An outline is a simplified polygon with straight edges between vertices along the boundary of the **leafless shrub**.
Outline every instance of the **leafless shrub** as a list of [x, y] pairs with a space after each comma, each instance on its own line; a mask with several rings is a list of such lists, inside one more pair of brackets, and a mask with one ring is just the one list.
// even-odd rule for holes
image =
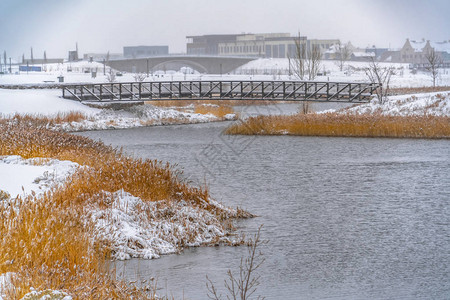
[[369, 66], [364, 70], [367, 77], [370, 81], [379, 84], [380, 87], [376, 90], [376, 93], [381, 104], [382, 104], [386, 101], [389, 90], [389, 84], [391, 77], [394, 73], [395, 68], [391, 66], [389, 67], [382, 67], [377, 63], [373, 57], [372, 57], [369, 63]]
[[110, 67], [109, 73], [106, 74], [106, 78], [108, 82], [112, 83], [116, 81], [116, 75], [113, 69], [111, 68]]
[[341, 71], [343, 71], [346, 63], [350, 58], [351, 54], [351, 50], [349, 45], [348, 44], [344, 45], [342, 45], [340, 40], [336, 46], [337, 48], [337, 59], [336, 63], [340, 70]]
[[439, 67], [442, 65], [443, 61], [440, 55], [433, 49], [426, 53], [425, 57], [428, 64], [426, 68], [432, 78], [433, 82], [433, 87], [436, 87], [436, 82], [438, 78], [439, 74]]
[[310, 50], [307, 48], [306, 41], [302, 40], [299, 33], [298, 37], [295, 41], [295, 53], [293, 58], [289, 57], [289, 62], [290, 68], [293, 73], [297, 77], [301, 80], [307, 79], [310, 80], [314, 80], [318, 73], [320, 68], [322, 58], [322, 54], [319, 45], [313, 45]]
[[320, 68], [322, 59], [322, 53], [320, 47], [317, 45], [313, 45], [311, 49], [307, 54], [306, 64], [308, 76], [308, 80], [313, 80], [316, 78]]
[[[253, 239], [249, 241], [248, 255], [245, 259], [241, 258], [239, 270], [239, 275], [234, 275], [232, 271], [228, 270], [227, 274], [228, 278], [225, 280], [224, 285], [228, 294], [225, 299], [242, 300], [249, 299], [256, 292], [257, 288], [260, 284], [260, 275], [255, 275], [255, 273], [265, 261], [262, 254], [258, 249], [259, 246], [265, 242], [260, 239], [260, 233], [262, 226], [260, 226]], [[207, 281], [206, 285], [208, 290], [208, 298], [214, 300], [220, 300], [222, 298], [214, 284], [207, 276]], [[257, 299], [264, 299], [264, 297], [258, 296]]]
[[133, 76], [136, 82], [143, 82], [147, 76], [145, 75], [147, 74], [141, 73], [135, 73], [134, 76]]
[[302, 114], [308, 114], [312, 112], [313, 112], [313, 103], [310, 101], [301, 101], [301, 103], [299, 109], [299, 113]]
[[306, 69], [306, 64], [305, 64], [307, 48], [306, 50], [306, 41], [302, 41], [299, 32], [297, 40], [296, 38], [295, 41], [295, 52], [294, 57], [289, 57], [289, 60], [290, 68], [295, 76], [296, 76], [301, 80], [305, 79]]

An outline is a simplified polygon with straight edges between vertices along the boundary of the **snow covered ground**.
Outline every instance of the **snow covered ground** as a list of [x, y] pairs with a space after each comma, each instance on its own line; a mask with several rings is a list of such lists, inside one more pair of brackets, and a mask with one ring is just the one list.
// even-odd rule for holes
[[437, 116], [450, 116], [450, 92], [436, 92], [434, 93], [423, 93], [411, 95], [391, 96], [385, 103], [381, 104], [377, 99], [373, 99], [370, 103], [358, 105], [353, 107], [342, 110], [342, 112], [348, 113], [369, 114], [379, 113], [383, 115], [400, 116], [424, 115], [425, 114]]
[[[0, 117], [10, 117], [16, 114], [25, 115], [25, 114], [38, 116], [53, 117], [59, 114], [65, 114], [73, 112], [79, 112], [86, 116], [86, 119], [78, 122], [73, 122], [53, 125], [56, 128], [71, 131], [122, 128], [136, 127], [150, 125], [158, 125], [174, 123], [200, 123], [221, 120], [212, 114], [201, 114], [190, 112], [182, 112], [172, 109], [166, 109], [155, 107], [151, 105], [138, 105], [117, 110], [93, 108], [82, 104], [76, 101], [61, 98], [61, 91], [53, 89], [28, 89], [22, 90], [0, 89]], [[232, 119], [236, 117], [232, 114], [224, 117], [226, 119]]]
[[[186, 74], [185, 69], [179, 70], [158, 71], [151, 73], [145, 81], [197, 80], [244, 80], [248, 79], [261, 80], [296, 80], [294, 75], [289, 76], [289, 60], [281, 58], [262, 58], [250, 62], [240, 67], [230, 74], [200, 74], [190, 69]], [[103, 64], [95, 62], [80, 61], [72, 63], [56, 64], [49, 64], [43, 72], [17, 72], [13, 74], [0, 75], [0, 85], [32, 84], [37, 85], [54, 85], [59, 83], [58, 77], [64, 76], [64, 83], [106, 83], [109, 70], [108, 66], [104, 75]], [[349, 81], [353, 82], [368, 81], [363, 69], [368, 66], [368, 62], [352, 61], [346, 62], [343, 71], [340, 71], [336, 61], [322, 60], [320, 70], [321, 75], [315, 80], [324, 81]], [[409, 64], [401, 63], [385, 63], [380, 63], [380, 67], [395, 67], [395, 72], [391, 80], [391, 87], [413, 87], [432, 86], [432, 79], [429, 73], [419, 71], [415, 74], [409, 68]], [[437, 84], [442, 85], [450, 85], [450, 70], [442, 69]], [[116, 77], [116, 82], [133, 82], [135, 74], [121, 72], [121, 76]], [[96, 70], [96, 76], [94, 79], [89, 70]]]
[[22, 90], [0, 89], [0, 116], [6, 117], [16, 114], [44, 115], [48, 116], [55, 115], [59, 113], [66, 113], [76, 111], [91, 116], [93, 116], [101, 111], [98, 109], [91, 108], [76, 101], [68, 100], [61, 98], [61, 91], [57, 89], [30, 89]]
[[19, 156], [0, 156], [0, 189], [8, 193], [12, 199], [19, 196], [24, 198], [33, 193], [37, 195], [41, 194], [51, 188], [64, 182], [68, 176], [74, 172], [79, 165], [69, 161], [61, 161], [53, 159], [34, 158], [28, 159], [24, 159]]
[[[347, 61], [341, 72], [335, 60], [322, 60], [319, 73], [324, 75], [320, 75], [314, 80], [321, 81], [354, 82], [367, 82], [368, 80], [364, 70], [368, 65], [368, 62], [354, 61]], [[289, 76], [289, 60], [280, 58], [268, 58], [266, 59], [260, 59], [252, 61], [237, 69], [236, 74], [245, 74], [255, 79], [260, 79], [263, 75], [267, 79], [295, 79], [295, 76]], [[394, 67], [394, 73], [391, 78], [390, 86], [393, 88], [400, 87], [415, 87], [432, 86], [432, 79], [429, 73], [419, 71], [414, 74], [414, 71], [409, 69], [409, 64], [401, 63], [388, 63], [384, 62], [379, 64], [380, 68], [387, 67]], [[450, 85], [450, 69], [442, 69], [438, 78], [437, 85], [446, 86]]]

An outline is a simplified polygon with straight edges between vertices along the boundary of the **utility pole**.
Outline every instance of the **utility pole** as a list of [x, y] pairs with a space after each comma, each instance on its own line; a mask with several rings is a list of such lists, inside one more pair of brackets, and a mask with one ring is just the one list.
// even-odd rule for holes
[[5, 69], [5, 73], [7, 73], [7, 58], [6, 51], [5, 49], [3, 55], [4, 59]]
[[9, 72], [12, 73], [12, 69], [11, 56], [9, 59], [10, 68], [9, 66]]

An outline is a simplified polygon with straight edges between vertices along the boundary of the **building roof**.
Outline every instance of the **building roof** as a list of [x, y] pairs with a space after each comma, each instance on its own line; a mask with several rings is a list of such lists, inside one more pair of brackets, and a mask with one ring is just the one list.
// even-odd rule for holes
[[354, 57], [375, 57], [375, 53], [371, 52], [363, 52], [357, 51], [352, 53]]
[[419, 41], [411, 40], [410, 43], [415, 52], [422, 52], [423, 48], [426, 46], [427, 42], [429, 42], [431, 47], [436, 51], [441, 52], [445, 52], [450, 53], [450, 41], [437, 42], [433, 42], [424, 40]]

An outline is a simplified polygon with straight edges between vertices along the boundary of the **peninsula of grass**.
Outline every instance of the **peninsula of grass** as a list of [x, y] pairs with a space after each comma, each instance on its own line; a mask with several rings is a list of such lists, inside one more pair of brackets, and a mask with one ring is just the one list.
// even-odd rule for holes
[[226, 134], [254, 135], [287, 135], [310, 136], [347, 137], [362, 137], [413, 138], [436, 139], [446, 139], [450, 138], [450, 117], [446, 116], [434, 116], [430, 115], [414, 116], [387, 116], [379, 114], [353, 114], [331, 113], [315, 114], [301, 114], [286, 116], [265, 116], [251, 117], [230, 127], [226, 130]]
[[[80, 167], [64, 183], [39, 196], [34, 193], [24, 198], [8, 199], [7, 193], [2, 193], [0, 203], [0, 275], [9, 274], [9, 284], [0, 291], [7, 299], [19, 299], [34, 289], [39, 291], [56, 290], [62, 291], [76, 299], [155, 299], [154, 287], [138, 288], [117, 280], [107, 267], [107, 261], [115, 255], [114, 239], [107, 238], [106, 232], [97, 229], [98, 222], [115, 226], [122, 221], [112, 213], [121, 209], [122, 214], [132, 210], [135, 222], [145, 222], [154, 232], [156, 240], [170, 240], [178, 252], [188, 245], [213, 245], [230, 242], [234, 229], [231, 220], [250, 215], [239, 209], [229, 209], [212, 200], [206, 188], [193, 187], [181, 179], [179, 172], [168, 165], [158, 161], [131, 158], [121, 151], [84, 137], [48, 130], [40, 120], [34, 122], [32, 118], [22, 118], [17, 116], [11, 119], [0, 119], [0, 156], [18, 155], [25, 159], [32, 158], [66, 160], [78, 163]], [[132, 207], [129, 201], [121, 203], [127, 207], [115, 207], [113, 193], [123, 191], [132, 195], [138, 204]], [[146, 241], [126, 238], [124, 246], [138, 253], [143, 248]], [[150, 224], [163, 224], [165, 228], [152, 228]], [[206, 232], [211, 228], [215, 228], [215, 232]]]

